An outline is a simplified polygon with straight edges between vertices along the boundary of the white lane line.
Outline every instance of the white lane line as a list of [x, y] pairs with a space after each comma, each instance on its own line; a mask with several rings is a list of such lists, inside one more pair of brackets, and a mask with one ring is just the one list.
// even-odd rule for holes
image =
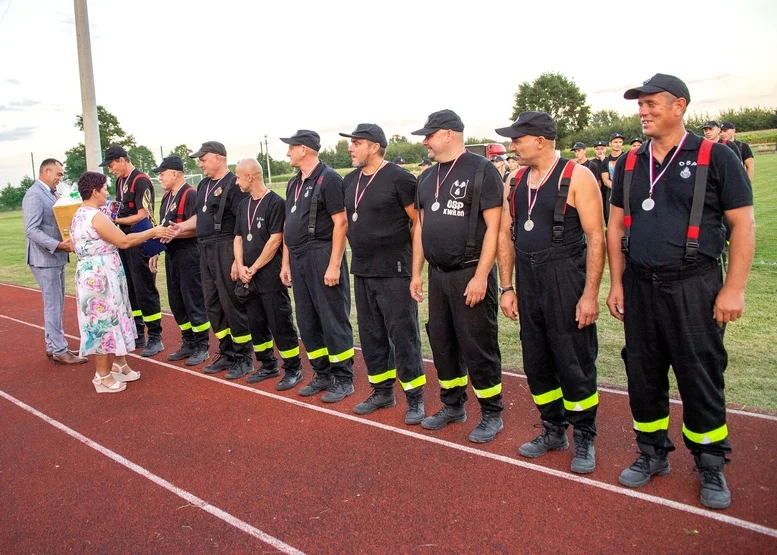
[[[570, 473], [560, 471], [506, 456], [491, 453], [401, 428], [395, 427], [279, 395], [220, 378], [130, 353], [128, 356], [216, 383], [280, 401], [296, 406], [419, 440], [453, 449], [469, 454], [493, 460], [581, 484], [684, 512], [775, 538], [777, 538], [777, 530], [769, 527], [720, 513], [604, 482], [594, 480]], [[35, 328], [44, 329], [43, 327], [6, 316], [1, 314], [0, 317]], [[78, 339], [74, 336], [65, 333], [67, 337]]]
[[[743, 416], [762, 419], [777, 422], [777, 416], [748, 411], [737, 409], [727, 408], [727, 413], [735, 414]], [[628, 391], [604, 387], [599, 387], [598, 391], [624, 396], [628, 396]], [[40, 293], [39, 289], [4, 283], [0, 283], [0, 285]], [[525, 380], [526, 376], [522, 374], [503, 370], [502, 375], [507, 376], [514, 377]], [[682, 405], [682, 401], [671, 397], [669, 400], [670, 404]], [[423, 357], [423, 361], [430, 364], [434, 363], [433, 359]], [[166, 316], [172, 317], [171, 313], [165, 311], [161, 312]], [[361, 351], [361, 347], [355, 345], [355, 349]], [[75, 298], [73, 295], [66, 295], [66, 297]]]
[[178, 487], [118, 454], [19, 400], [0, 389], [0, 396], [20, 408], [30, 413], [82, 443], [103, 455], [183, 499], [188, 503], [199, 508], [241, 531], [271, 546], [281, 553], [297, 555], [303, 555], [303, 552], [260, 530], [233, 515]]

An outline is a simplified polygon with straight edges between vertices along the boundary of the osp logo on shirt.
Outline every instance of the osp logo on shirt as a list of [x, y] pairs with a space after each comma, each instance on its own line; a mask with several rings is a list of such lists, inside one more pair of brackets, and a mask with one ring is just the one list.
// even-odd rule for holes
[[465, 216], [463, 199], [466, 197], [469, 181], [467, 180], [462, 182], [457, 180], [451, 186], [449, 195], [453, 198], [447, 201], [446, 207], [443, 211], [443, 215], [449, 215], [459, 217], [463, 217]]

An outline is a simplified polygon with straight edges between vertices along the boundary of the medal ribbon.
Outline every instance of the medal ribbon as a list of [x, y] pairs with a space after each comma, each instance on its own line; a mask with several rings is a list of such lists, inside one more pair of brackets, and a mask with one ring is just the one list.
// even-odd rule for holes
[[653, 199], [652, 196], [655, 185], [669, 168], [672, 162], [681, 150], [683, 145], [689, 134], [687, 131], [677, 147], [675, 152], [659, 175], [654, 180], [653, 173], [653, 151], [652, 140], [650, 141], [649, 146], [650, 159], [649, 168], [649, 177], [650, 183], [649, 198]]
[[212, 182], [207, 186], [206, 187], [206, 192], [205, 199], [207, 205], [207, 200], [211, 192], [220, 182], [227, 174], [224, 175], [224, 176], [214, 183]]
[[247, 233], [251, 233], [251, 229], [254, 218], [257, 212], [259, 207], [266, 195], [269, 190], [270, 189], [266, 189], [264, 193], [260, 199], [259, 199], [257, 204], [252, 215], [250, 209], [250, 203], [252, 199], [250, 197], [247, 205]]
[[436, 187], [435, 197], [435, 201], [437, 201], [441, 184], [444, 183], [447, 178], [450, 174], [459, 158], [466, 152], [466, 148], [454, 159], [453, 163], [445, 175], [441, 182], [440, 179], [440, 164], [438, 164], [437, 178]]
[[527, 219], [531, 221], [531, 215], [538, 198], [540, 188], [546, 183], [549, 176], [557, 165], [560, 158], [557, 156], [553, 163], [543, 176], [536, 189], [536, 193], [533, 202], [531, 198], [531, 189], [530, 185], [532, 168], [528, 169], [527, 184], [527, 193], [528, 215]]
[[311, 172], [306, 178], [300, 169], [299, 175], [300, 179], [299, 183], [296, 188], [294, 199], [294, 205], [296, 206], [302, 188], [305, 180], [313, 173], [318, 166], [317, 163]]
[[384, 159], [379, 168], [374, 172], [362, 190], [361, 195], [359, 193], [359, 187], [361, 178], [363, 173], [361, 169], [360, 170], [355, 189], [354, 212], [358, 212], [358, 206], [367, 189], [375, 177], [378, 173], [387, 163]]

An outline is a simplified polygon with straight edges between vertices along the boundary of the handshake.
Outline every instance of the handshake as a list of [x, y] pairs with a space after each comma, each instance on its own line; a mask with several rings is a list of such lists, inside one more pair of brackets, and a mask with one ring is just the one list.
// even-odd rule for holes
[[159, 239], [161, 243], [166, 244], [176, 238], [181, 232], [180, 225], [172, 222], [169, 226], [165, 227], [161, 226], [162, 225], [156, 227], [154, 236]]

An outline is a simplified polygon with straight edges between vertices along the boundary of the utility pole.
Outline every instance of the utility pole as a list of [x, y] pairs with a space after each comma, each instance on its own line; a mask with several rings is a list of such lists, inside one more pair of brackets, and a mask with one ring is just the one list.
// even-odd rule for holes
[[86, 0], [74, 0], [76, 33], [78, 54], [82, 104], [82, 116], [85, 138], [85, 149], [87, 170], [94, 171], [100, 171], [99, 165], [101, 161], [101, 151], [94, 79], [91, 51], [91, 45], [88, 18], [87, 4]]
[[272, 184], [272, 176], [271, 172], [270, 163], [268, 143], [268, 135], [266, 134], [264, 135], [265, 141], [265, 153], [268, 176], [269, 185], [271, 186]]
[[32, 173], [31, 176], [34, 180], [36, 177], [36, 173], [35, 166], [34, 155], [32, 151], [31, 154]]
[[164, 147], [160, 146], [160, 150], [161, 160], [164, 160], [165, 156], [164, 155], [163, 148]]

